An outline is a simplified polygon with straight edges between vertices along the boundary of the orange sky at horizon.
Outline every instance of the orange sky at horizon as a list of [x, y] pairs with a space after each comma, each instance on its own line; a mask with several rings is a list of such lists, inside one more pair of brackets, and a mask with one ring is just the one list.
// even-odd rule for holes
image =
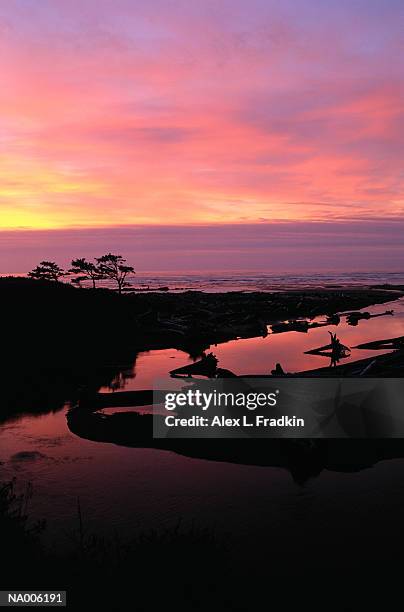
[[58, 3], [15, 0], [0, 8], [0, 230], [23, 228], [44, 229], [130, 225], [256, 223], [275, 220], [338, 221], [360, 217], [394, 219], [404, 215], [402, 136], [403, 120], [403, 43], [400, 31], [401, 3], [372, 0], [341, 4], [307, 0], [300, 3], [256, 0], [185, 3], [181, 0], [141, 2], [97, 0], [62, 0]]

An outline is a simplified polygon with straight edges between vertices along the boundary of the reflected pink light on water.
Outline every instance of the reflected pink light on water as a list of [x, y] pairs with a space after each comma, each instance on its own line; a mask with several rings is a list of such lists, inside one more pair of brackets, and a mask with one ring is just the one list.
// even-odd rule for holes
[[[154, 449], [128, 448], [109, 443], [101, 443], [79, 438], [68, 430], [64, 410], [40, 416], [27, 416], [2, 426], [0, 452], [4, 479], [16, 476], [21, 486], [30, 481], [34, 483], [34, 495], [31, 505], [32, 517], [48, 519], [47, 537], [52, 538], [54, 534], [75, 526], [77, 521], [77, 501], [79, 497], [86, 524], [90, 530], [109, 529], [130, 533], [140, 527], [170, 526], [184, 516], [188, 521], [197, 520], [229, 529], [234, 525], [238, 530], [248, 529], [251, 520], [280, 516], [289, 503], [295, 503], [293, 482], [287, 472], [279, 469], [202, 461]], [[349, 327], [344, 321], [337, 327], [317, 328], [306, 334], [291, 332], [230, 342], [209, 348], [218, 356], [221, 366], [233, 370], [239, 374], [268, 373], [278, 360], [287, 372], [327, 365], [328, 359], [304, 355], [303, 351], [328, 343], [328, 329], [336, 331], [342, 342], [350, 346], [372, 340], [404, 335], [404, 299], [390, 304], [364, 309], [374, 313], [394, 308], [396, 315], [361, 321], [357, 327]], [[170, 349], [140, 353], [134, 368], [135, 377], [128, 381], [127, 389], [151, 388], [156, 378], [167, 376], [168, 371], [190, 362], [190, 356], [183, 352]], [[357, 482], [366, 482], [366, 473], [359, 475], [323, 475], [312, 485], [333, 492], [329, 502], [335, 504], [335, 487], [357, 487]], [[380, 354], [376, 351], [353, 350], [352, 360]], [[377, 469], [381, 484], [385, 482], [385, 469], [381, 464]], [[374, 499], [374, 476], [370, 476], [370, 501]], [[403, 478], [400, 471], [397, 478]]]
[[[296, 372], [329, 366], [329, 359], [313, 355], [306, 355], [305, 351], [328, 344], [330, 339], [328, 331], [336, 332], [341, 342], [352, 349], [351, 356], [341, 361], [343, 363], [375, 356], [380, 352], [372, 350], [354, 349], [356, 345], [380, 339], [396, 337], [404, 335], [404, 299], [392, 303], [376, 305], [361, 310], [375, 314], [381, 313], [394, 308], [394, 316], [385, 316], [359, 322], [357, 326], [349, 326], [343, 316], [340, 325], [315, 328], [303, 333], [293, 331], [275, 334], [271, 333], [265, 338], [259, 337], [235, 340], [216, 345], [211, 345], [205, 352], [213, 352], [219, 360], [219, 366], [230, 370], [239, 375], [260, 374], [270, 374], [276, 363], [280, 363], [286, 372]], [[178, 368], [193, 361], [187, 353], [173, 349], [143, 352], [138, 355], [134, 368], [134, 378], [127, 380], [125, 390], [152, 388], [157, 379], [167, 377], [170, 370]], [[325, 318], [320, 316], [314, 320], [320, 323]], [[109, 391], [106, 387], [101, 391]]]

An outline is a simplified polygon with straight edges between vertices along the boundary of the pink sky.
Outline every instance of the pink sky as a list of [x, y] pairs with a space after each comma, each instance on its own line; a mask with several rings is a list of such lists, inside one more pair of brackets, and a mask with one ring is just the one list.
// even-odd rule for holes
[[[11, 0], [0, 5], [0, 230], [89, 228], [138, 225], [202, 225], [257, 223], [300, 220], [351, 224], [353, 219], [392, 221], [403, 217], [403, 170], [403, 5], [401, 0], [342, 0], [338, 2], [319, 0], [208, 0], [192, 2], [181, 0]], [[107, 242], [98, 249], [110, 250]]]
[[377, 221], [325, 222], [291, 222], [201, 225], [132, 226], [109, 228], [4, 231], [0, 233], [0, 273], [24, 273], [41, 260], [54, 259], [67, 268], [72, 258], [83, 256], [90, 259], [101, 255], [107, 250], [118, 253], [123, 253], [138, 272], [147, 271], [186, 272], [243, 271], [280, 274], [284, 272], [292, 273], [317, 272], [401, 272], [404, 253], [404, 220]]

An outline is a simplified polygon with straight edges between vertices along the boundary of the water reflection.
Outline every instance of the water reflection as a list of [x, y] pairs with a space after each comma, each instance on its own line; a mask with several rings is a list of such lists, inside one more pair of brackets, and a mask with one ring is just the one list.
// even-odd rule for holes
[[[330, 365], [330, 356], [313, 354], [308, 352], [330, 342], [328, 330], [337, 328], [339, 338], [343, 345], [350, 348], [350, 354], [344, 357], [344, 363], [370, 357], [380, 353], [374, 350], [354, 348], [361, 344], [379, 339], [396, 337], [404, 335], [404, 299], [402, 298], [388, 305], [384, 304], [372, 306], [366, 309], [372, 317], [361, 319], [356, 326], [349, 325], [346, 316], [331, 317], [326, 322], [324, 316], [316, 317], [311, 323], [318, 324], [305, 333], [290, 331], [282, 333], [270, 333], [266, 338], [260, 337], [234, 340], [229, 342], [210, 346], [205, 353], [213, 352], [219, 360], [219, 366], [230, 370], [239, 375], [260, 374], [270, 374], [279, 364], [285, 372], [298, 372]], [[198, 356], [191, 356], [183, 351], [169, 349], [140, 352], [133, 367], [133, 378], [127, 378], [119, 388], [129, 390], [152, 388], [156, 378], [165, 378], [170, 370], [192, 363]], [[378, 316], [386, 311], [386, 308], [394, 307], [394, 316]], [[112, 390], [106, 386], [101, 390], [105, 392]]]
[[[1, 399], [0, 424], [17, 419], [29, 414], [40, 415], [61, 410], [67, 404], [75, 404], [83, 393], [93, 393], [105, 386], [111, 390], [121, 389], [134, 374], [132, 368], [115, 366], [94, 368], [89, 364], [85, 369], [74, 367], [69, 368], [47, 367], [34, 367], [17, 369], [9, 367], [3, 369], [3, 383]], [[132, 360], [136, 360], [136, 355], [132, 354]]]
[[[171, 349], [133, 354], [134, 368], [123, 367], [106, 371], [61, 372], [54, 378], [23, 364], [18, 372], [8, 375], [3, 386], [8, 404], [21, 414], [36, 413], [1, 425], [0, 461], [4, 478], [16, 476], [23, 481], [33, 481], [35, 489], [32, 510], [34, 516], [48, 519], [50, 538], [76, 520], [76, 503], [79, 496], [87, 521], [95, 531], [109, 526], [127, 534], [141, 524], [143, 528], [171, 525], [181, 517], [247, 534], [251, 524], [278, 524], [285, 513], [298, 512], [305, 498], [295, 483], [317, 475], [302, 490], [316, 498], [315, 519], [319, 520], [335, 507], [346, 512], [346, 497], [350, 499], [350, 514], [365, 505], [367, 514], [378, 507], [376, 491], [385, 504], [387, 487], [402, 491], [403, 461], [377, 462], [383, 459], [403, 456], [402, 442], [398, 441], [337, 441], [309, 449], [288, 450], [289, 469], [281, 469], [274, 450], [255, 464], [229, 463], [229, 453], [233, 453], [234, 461], [241, 461], [240, 448], [221, 449], [221, 443], [211, 448], [211, 461], [206, 461], [208, 449], [196, 446], [182, 454], [151, 448], [131, 448], [79, 438], [68, 430], [63, 409], [64, 403], [77, 397], [83, 385], [91, 385], [95, 389], [151, 389], [156, 377], [165, 377], [168, 371], [193, 361], [186, 352]], [[337, 330], [341, 341], [352, 349], [350, 360], [376, 355], [376, 351], [351, 348], [363, 343], [382, 338], [402, 336], [404, 332], [404, 299], [392, 304], [396, 315], [361, 321], [350, 327], [343, 316], [337, 328], [312, 328], [306, 334], [295, 331], [242, 340], [237, 340], [208, 348], [220, 359], [220, 365], [239, 374], [268, 373], [279, 363], [288, 372], [314, 368], [328, 363], [328, 358], [305, 354], [307, 350], [326, 344], [329, 329]], [[369, 312], [380, 313], [386, 309], [386, 305], [369, 308]], [[7, 414], [3, 397], [1, 415]], [[358, 524], [364, 519], [358, 515]]]

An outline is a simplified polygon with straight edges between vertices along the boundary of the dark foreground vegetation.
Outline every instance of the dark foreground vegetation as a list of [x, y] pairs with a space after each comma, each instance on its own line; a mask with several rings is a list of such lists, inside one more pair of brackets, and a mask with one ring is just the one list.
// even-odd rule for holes
[[[111, 538], [91, 533], [87, 528], [81, 512], [79, 499], [77, 503], [77, 524], [75, 529], [66, 533], [64, 546], [59, 550], [44, 547], [40, 536], [47, 526], [43, 523], [32, 524], [27, 510], [31, 493], [30, 489], [18, 493], [15, 481], [0, 483], [0, 535], [2, 546], [1, 588], [31, 590], [67, 590], [68, 609], [137, 610], [152, 610], [164, 608], [170, 600], [178, 610], [219, 609], [228, 609], [226, 590], [222, 588], [218, 579], [219, 574], [228, 584], [231, 579], [229, 572], [225, 542], [219, 539], [212, 530], [198, 529], [194, 525], [183, 526], [179, 523], [171, 528], [139, 533], [122, 541], [119, 534]], [[198, 579], [203, 576], [203, 589]]]
[[0, 534], [2, 545], [2, 588], [31, 590], [67, 590], [68, 610], [149, 611], [168, 609], [182, 610], [243, 611], [262, 609], [281, 609], [287, 611], [302, 609], [336, 611], [392, 609], [401, 583], [404, 538], [399, 514], [395, 508], [386, 522], [384, 514], [371, 514], [360, 524], [349, 507], [338, 507], [319, 520], [319, 515], [289, 516], [285, 524], [272, 524], [267, 521], [251, 526], [249, 538], [240, 544], [239, 535], [232, 533], [219, 537], [212, 530], [179, 524], [167, 529], [140, 533], [122, 541], [119, 532], [114, 538], [92, 533], [86, 525], [78, 500], [76, 529], [67, 535], [66, 547], [57, 551], [43, 546], [40, 537], [45, 525], [32, 525], [26, 509], [26, 492], [22, 496], [15, 493], [15, 483], [2, 483], [0, 487]]

